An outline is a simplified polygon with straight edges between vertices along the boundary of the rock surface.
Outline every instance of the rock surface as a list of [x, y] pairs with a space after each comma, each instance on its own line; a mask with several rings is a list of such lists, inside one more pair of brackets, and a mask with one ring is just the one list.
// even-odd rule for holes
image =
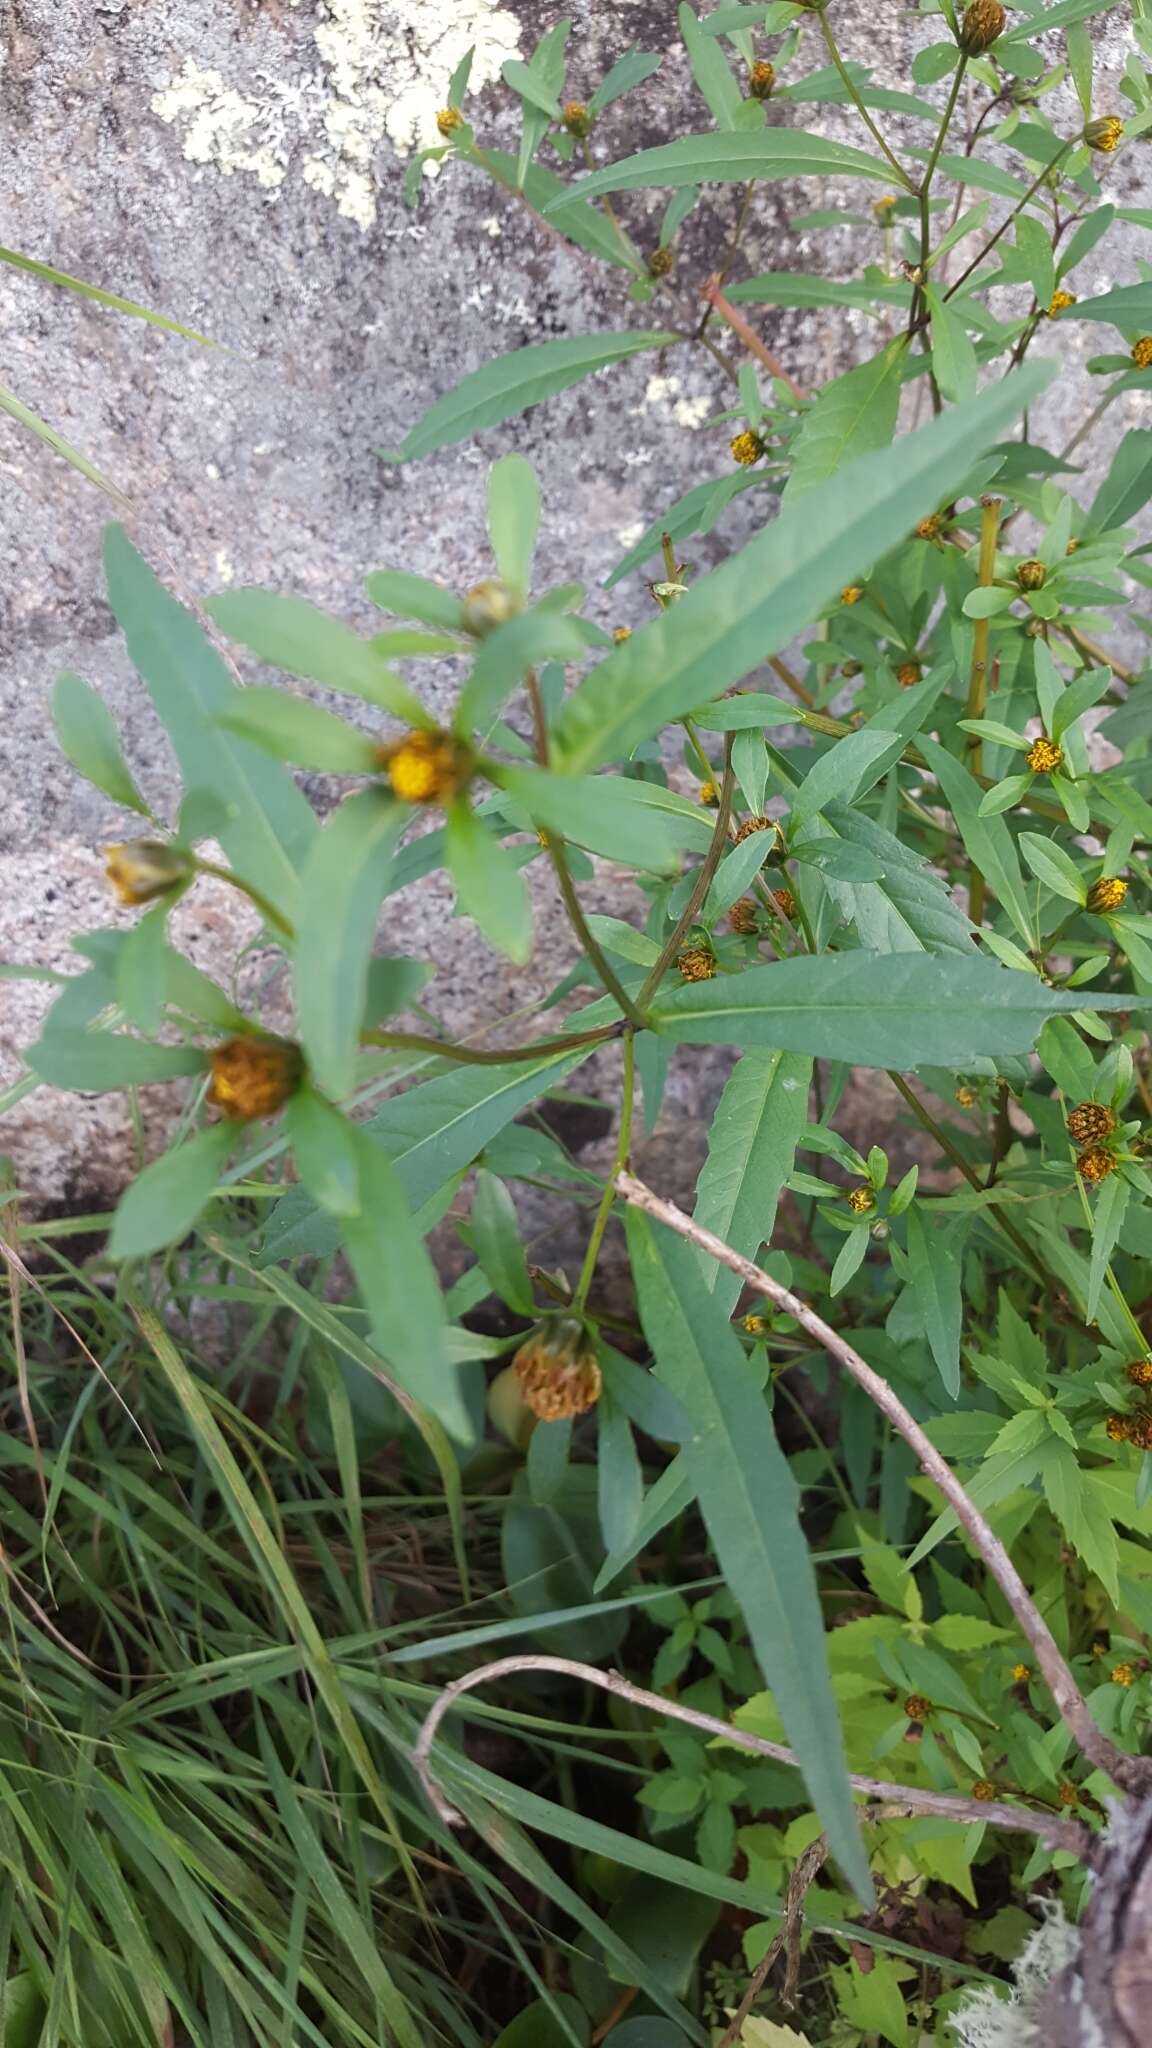
[[[361, 579], [372, 566], [404, 565], [463, 588], [486, 571], [482, 489], [488, 460], [515, 443], [538, 465], [545, 499], [542, 576], [599, 582], [644, 525], [693, 482], [727, 468], [726, 430], [702, 424], [727, 398], [722, 378], [701, 351], [638, 361], [552, 401], [517, 425], [400, 471], [379, 460], [433, 398], [498, 349], [637, 320], [625, 290], [552, 241], [472, 171], [453, 166], [430, 184], [416, 213], [401, 200], [402, 154], [430, 140], [449, 72], [469, 43], [477, 46], [476, 79], [493, 80], [506, 56], [529, 50], [555, 12], [540, 0], [11, 0], [7, 0], [1, 90], [6, 140], [0, 170], [8, 239], [29, 253], [207, 331], [223, 348], [206, 350], [0, 269], [6, 382], [97, 463], [128, 497], [127, 524], [158, 569], [189, 602], [223, 585], [256, 583], [298, 593], [367, 624]], [[136, 775], [161, 811], [176, 798], [171, 759], [103, 601], [98, 545], [109, 502], [8, 423], [0, 431], [5, 513], [0, 656], [0, 959], [69, 968], [68, 933], [116, 921], [101, 876], [100, 845], [125, 822], [60, 760], [46, 704], [55, 674], [72, 667], [96, 681], [122, 725]], [[489, 964], [437, 879], [389, 907], [388, 950], [433, 950], [440, 966], [428, 1000], [449, 1025], [466, 1030], [520, 1004], [562, 972], [570, 950], [541, 877], [541, 955], [526, 976]], [[8, 1107], [0, 1142], [17, 1159], [21, 1184], [43, 1203], [94, 1207], [133, 1169], [136, 1143], [121, 1099], [79, 1102], [41, 1089]], [[670, 10], [655, 0], [574, 0], [569, 85], [586, 95], [625, 46], [667, 47]], [[798, 187], [767, 191], [747, 244], [752, 267], [851, 269], [876, 254], [871, 230], [790, 237], [787, 217], [824, 196]], [[801, 385], [815, 387], [868, 350], [866, 322], [836, 310], [765, 315], [760, 328]], [[612, 158], [706, 120], [678, 45], [658, 76], [606, 120], [596, 148]], [[840, 24], [846, 49], [905, 85], [916, 19], [891, 11], [882, 24], [854, 0]], [[234, 906], [202, 884], [180, 914], [187, 946], [206, 967], [226, 965], [244, 921]], [[49, 992], [35, 983], [0, 981], [0, 1086], [13, 1082]], [[731, 219], [735, 195], [720, 193], [692, 219], [677, 274], [687, 294], [708, 274]], [[674, 1105], [692, 1117], [711, 1107], [720, 1069], [710, 1060], [677, 1069]], [[1142, 230], [1109, 242], [1082, 292], [1134, 277]], [[1131, 149], [1106, 171], [1110, 194], [1147, 203], [1146, 156]], [[648, 601], [639, 575], [594, 605], [604, 624], [642, 620]], [[512, 140], [508, 95], [500, 88], [471, 103], [488, 141]], [[1130, 397], [1109, 433], [1088, 443], [1089, 467], [1104, 461], [1120, 426], [1143, 418], [1143, 397]], [[1073, 389], [1043, 436], [1053, 446], [1085, 407]], [[1123, 63], [1123, 31], [1104, 31], [1100, 55], [1105, 80]], [[655, 238], [659, 199], [639, 197], [628, 216]], [[1100, 333], [1068, 326], [1057, 340], [1075, 359]], [[803, 112], [805, 125], [851, 135], [840, 114]], [[619, 882], [602, 873], [592, 907], [621, 904]], [[822, 61], [809, 31], [803, 69]], [[148, 1145], [164, 1135], [159, 1099]]]

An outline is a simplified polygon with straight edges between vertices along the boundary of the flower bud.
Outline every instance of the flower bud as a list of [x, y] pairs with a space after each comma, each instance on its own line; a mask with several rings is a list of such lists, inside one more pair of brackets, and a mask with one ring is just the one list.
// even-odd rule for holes
[[291, 1041], [254, 1035], [239, 1035], [214, 1048], [209, 1057], [212, 1080], [208, 1098], [231, 1120], [249, 1121], [271, 1117], [279, 1111], [299, 1087], [305, 1069], [300, 1047]]
[[900, 664], [895, 671], [896, 679], [902, 688], [912, 688], [921, 681], [923, 672], [920, 664], [913, 660]]
[[745, 897], [733, 904], [728, 914], [729, 926], [735, 934], [752, 937], [758, 933], [760, 924], [759, 907], [753, 898]]
[[1152, 336], [1143, 336], [1138, 339], [1131, 350], [1131, 358], [1135, 366], [1141, 369], [1152, 367]]
[[441, 136], [446, 140], [450, 140], [454, 134], [464, 126], [464, 118], [460, 110], [454, 107], [449, 107], [438, 112], [436, 116], [436, 126]]
[[661, 279], [668, 276], [674, 268], [675, 258], [672, 248], [668, 246], [661, 246], [651, 251], [647, 259], [647, 267], [650, 277]]
[[910, 1694], [903, 1703], [903, 1710], [908, 1719], [913, 1722], [922, 1723], [927, 1720], [932, 1711], [932, 1702], [926, 1696], [917, 1694]]
[[1027, 592], [1036, 591], [1044, 586], [1048, 574], [1046, 565], [1039, 558], [1028, 558], [1018, 563], [1016, 569], [1016, 578], [1021, 589]]
[[1081, 1153], [1077, 1161], [1077, 1170], [1083, 1180], [1091, 1185], [1099, 1185], [1116, 1171], [1118, 1163], [1114, 1155], [1103, 1146], [1093, 1146]]
[[1117, 911], [1123, 906], [1128, 894], [1128, 882], [1121, 877], [1102, 877], [1092, 884], [1088, 892], [1087, 907], [1094, 914], [1108, 914]]
[[194, 872], [193, 862], [182, 850], [160, 841], [139, 840], [109, 846], [105, 849], [107, 877], [115, 889], [121, 903], [127, 906], [139, 906], [161, 898], [186, 882]]
[[586, 140], [591, 133], [594, 125], [594, 117], [585, 103], [577, 101], [571, 101], [564, 104], [562, 111], [562, 119], [564, 127], [574, 138], [581, 141]]
[[466, 593], [463, 608], [463, 629], [475, 638], [482, 639], [516, 615], [520, 607], [513, 594], [500, 579], [492, 578], [480, 581]]
[[840, 595], [840, 601], [842, 605], [850, 607], [856, 604], [864, 595], [864, 586], [857, 584], [850, 584], [842, 589]]
[[775, 81], [775, 69], [771, 62], [764, 60], [751, 64], [748, 77], [748, 88], [750, 96], [754, 99], [763, 101], [768, 99], [772, 93]]
[[713, 978], [716, 973], [716, 957], [710, 946], [696, 945], [683, 948], [677, 956], [677, 965], [683, 980], [690, 982]]
[[450, 800], [467, 781], [470, 769], [469, 754], [452, 735], [440, 730], [412, 729], [398, 742], [388, 744], [378, 749], [378, 759], [393, 793], [402, 802], [421, 804], [443, 803]]
[[854, 1214], [861, 1215], [868, 1213], [875, 1207], [876, 1196], [871, 1187], [865, 1185], [854, 1188], [847, 1195], [847, 1205]]
[[1152, 1356], [1147, 1356], [1129, 1364], [1126, 1368], [1126, 1377], [1131, 1384], [1142, 1387], [1152, 1386]]
[[555, 1421], [583, 1414], [596, 1404], [602, 1389], [601, 1370], [582, 1322], [576, 1317], [559, 1316], [542, 1323], [516, 1352], [512, 1363], [526, 1405], [541, 1421]]
[[963, 16], [958, 48], [967, 56], [976, 56], [989, 49], [1004, 31], [1006, 24], [1005, 8], [997, 0], [970, 0]]
[[1054, 319], [1077, 302], [1077, 295], [1064, 289], [1058, 289], [1053, 294], [1046, 311], [1046, 317]]
[[1116, 1116], [1110, 1108], [1097, 1102], [1084, 1102], [1072, 1108], [1067, 1114], [1067, 1128], [1074, 1142], [1079, 1146], [1091, 1145], [1111, 1136], [1116, 1128]]
[[1115, 115], [1106, 115], [1089, 121], [1083, 129], [1083, 139], [1091, 149], [1099, 153], [1114, 153], [1124, 136], [1124, 124], [1122, 119]]
[[749, 429], [738, 434], [730, 441], [730, 452], [738, 465], [744, 467], [752, 466], [760, 459], [764, 452], [764, 443], [759, 433]]

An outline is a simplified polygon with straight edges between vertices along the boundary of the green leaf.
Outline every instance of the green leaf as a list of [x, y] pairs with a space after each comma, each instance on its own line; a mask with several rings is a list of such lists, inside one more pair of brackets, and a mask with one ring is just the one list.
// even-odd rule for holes
[[1079, 1464], [1076, 1453], [1064, 1443], [1054, 1441], [1044, 1447], [1041, 1475], [1047, 1505], [1079, 1557], [1100, 1581], [1110, 1601], [1120, 1604], [1118, 1535], [1114, 1522]]
[[[770, 1243], [780, 1192], [793, 1170], [796, 1147], [806, 1126], [812, 1062], [807, 1055], [755, 1049], [741, 1056], [725, 1085], [709, 1132], [708, 1153], [697, 1183], [694, 1220], [746, 1256], [755, 1259], [762, 1244]], [[741, 1280], [701, 1252], [706, 1287], [726, 1313], [730, 1313], [740, 1292]]]
[[1087, 1293], [1086, 1312], [1090, 1323], [1096, 1319], [1111, 1257], [1118, 1240], [1132, 1192], [1128, 1182], [1117, 1172], [1103, 1182], [1092, 1205], [1092, 1243]]
[[1035, 944], [1033, 922], [1025, 894], [1014, 842], [1007, 826], [999, 818], [980, 815], [981, 789], [964, 766], [935, 741], [922, 735], [917, 745], [937, 779], [951, 809], [967, 854], [988, 882], [1028, 949]]
[[401, 617], [415, 619], [425, 624], [459, 633], [463, 631], [464, 609], [459, 597], [429, 580], [405, 571], [379, 570], [370, 573], [365, 579], [364, 588], [371, 601], [381, 609]]
[[569, 697], [554, 732], [554, 761], [566, 772], [584, 771], [630, 752], [665, 724], [714, 699], [791, 640], [849, 580], [904, 536], [1001, 436], [1018, 412], [1034, 401], [1052, 378], [1052, 365], [1026, 365], [996, 386], [901, 441], [895, 457], [886, 450], [861, 457], [769, 524], [766, 530], [600, 663]]
[[693, 9], [683, 0], [677, 13], [678, 26], [696, 84], [719, 129], [731, 131], [736, 127], [744, 98], [716, 37], [705, 33]]
[[[218, 594], [205, 607], [223, 633], [263, 661], [298, 677], [379, 705], [408, 721], [415, 701], [402, 678], [385, 664], [378, 652], [338, 619], [303, 599], [254, 588], [245, 588]], [[253, 691], [245, 690], [238, 708], [241, 717]]]
[[376, 742], [325, 708], [275, 688], [254, 686], [244, 689], [236, 706], [217, 719], [220, 726], [249, 740], [273, 757], [319, 771], [367, 776], [379, 768]]
[[677, 845], [707, 846], [712, 832], [697, 807], [674, 793], [618, 776], [563, 776], [540, 769], [523, 768], [502, 771], [501, 785], [535, 824], [604, 857], [659, 872], [675, 866]]
[[[1133, 429], [1125, 433], [1114, 453], [1108, 473], [1096, 494], [1089, 513], [1089, 528], [1099, 531], [1126, 525], [1142, 509], [1152, 495], [1152, 431]], [[1152, 286], [1149, 290], [1149, 311], [1152, 316]]]
[[1087, 888], [1074, 861], [1058, 843], [1028, 832], [1019, 834], [1019, 847], [1031, 871], [1042, 884], [1058, 896], [1081, 906], [1086, 902]]
[[590, 112], [595, 115], [621, 96], [632, 90], [661, 68], [663, 55], [633, 50], [620, 57], [606, 75], [588, 103]]
[[972, 397], [977, 389], [978, 373], [976, 351], [967, 331], [963, 314], [953, 302], [946, 302], [938, 288], [929, 281], [923, 288], [931, 319], [932, 360], [934, 372], [941, 394], [951, 402], [961, 402]]
[[1120, 329], [1144, 332], [1152, 330], [1152, 280], [1117, 288], [1091, 299], [1081, 300], [1061, 313], [1061, 320], [1103, 321]]
[[644, 1495], [643, 1473], [628, 1417], [606, 1385], [597, 1407], [598, 1423], [597, 1467], [600, 1526], [606, 1552], [610, 1554], [625, 1549], [632, 1541], [639, 1525]]
[[[581, 200], [568, 202], [558, 231], [566, 238], [600, 260], [638, 274], [642, 269], [640, 258], [627, 237], [595, 207]], [[516, 158], [500, 149], [485, 148], [481, 166], [494, 177], [497, 183], [510, 192], [521, 191], [525, 200], [537, 213], [543, 213], [561, 194], [570, 193], [570, 184], [541, 164], [530, 164], [518, 186]], [[588, 104], [595, 111], [594, 100]]]
[[902, 735], [873, 727], [865, 727], [840, 739], [814, 763], [793, 798], [791, 819], [797, 829], [822, 812], [826, 803], [845, 798], [851, 801], [873, 786], [889, 765], [899, 758], [906, 743]]
[[443, 1303], [435, 1271], [410, 1210], [404, 1187], [394, 1165], [362, 1127], [348, 1125], [356, 1156], [361, 1205], [359, 1214], [341, 1218], [340, 1234], [371, 1324], [373, 1343], [389, 1364], [396, 1379], [457, 1438], [468, 1440], [473, 1432], [459, 1382], [459, 1371], [448, 1359], [445, 1341]]
[[[363, 1129], [391, 1157], [414, 1210], [429, 1201], [531, 1102], [581, 1064], [589, 1053], [576, 1050], [504, 1066], [457, 1066], [388, 1100]], [[318, 1217], [303, 1191], [292, 1190], [275, 1206], [264, 1234], [261, 1263], [304, 1255], [323, 1256], [335, 1248], [340, 1237], [328, 1218]], [[615, 1008], [602, 1001], [570, 1022], [576, 1030], [609, 1021]]]
[[[808, 177], [864, 176], [888, 183], [892, 172], [882, 159], [802, 130], [771, 128], [691, 135], [643, 152], [577, 180], [569, 190], [573, 198], [588, 199], [609, 192], [660, 187], [676, 188], [715, 182], [739, 182]], [[548, 217], [561, 216], [569, 198], [566, 191], [547, 208]]]
[[476, 1256], [486, 1276], [501, 1299], [519, 1313], [528, 1316], [534, 1315], [533, 1289], [520, 1236], [520, 1227], [515, 1207], [505, 1183], [482, 1167], [477, 1174], [471, 1212], [472, 1241]]
[[[903, 1069], [933, 1064], [955, 1069], [981, 1053], [992, 1056], [1029, 1051], [1047, 1016], [1087, 1007], [1082, 991], [1066, 995], [1048, 988], [1039, 979], [997, 967], [979, 957], [859, 953], [791, 958], [748, 968], [740, 976], [688, 984], [660, 994], [650, 1013], [653, 1027], [678, 1042], [775, 1046], [863, 1066], [890, 1068], [895, 1055]], [[1094, 1004], [1112, 1008], [1111, 998], [1097, 997]]]
[[497, 460], [489, 471], [487, 497], [488, 530], [499, 573], [506, 585], [524, 602], [531, 584], [532, 568], [540, 520], [540, 489], [532, 464], [520, 454], [512, 453]]
[[566, 337], [560, 340], [528, 345], [484, 364], [436, 402], [387, 459], [407, 463], [472, 436], [486, 428], [513, 417], [568, 388], [606, 366], [650, 350], [668, 347], [680, 338], [668, 331], [642, 331]]
[[533, 941], [532, 907], [522, 875], [512, 857], [464, 798], [459, 798], [449, 808], [446, 832], [447, 861], [462, 912], [474, 919], [491, 944], [518, 964], [524, 964], [531, 956]]
[[792, 467], [783, 502], [788, 505], [817, 485], [824, 483], [857, 457], [890, 445], [895, 431], [902, 383], [901, 375], [906, 345], [901, 338], [870, 360], [827, 384], [804, 416], [792, 446]]
[[16, 421], [18, 425], [32, 433], [80, 474], [114, 499], [121, 507], [125, 503], [123, 493], [84, 455], [6, 387], [0, 386], [0, 410]]
[[162, 903], [149, 910], [125, 936], [117, 958], [116, 975], [117, 999], [128, 1021], [149, 1038], [160, 1030], [168, 978], [167, 905]]
[[[574, 1998], [564, 1993], [554, 1993], [547, 2004], [542, 1998], [526, 2006], [494, 2041], [493, 2048], [583, 2048], [588, 2039], [589, 2027], [587, 2016]], [[560, 2024], [555, 2014], [559, 2006], [565, 2024]]]
[[887, 305], [909, 306], [912, 287], [880, 280], [844, 281], [805, 274], [773, 271], [726, 287], [726, 295], [733, 304], [750, 302], [801, 309], [830, 305], [844, 305], [868, 311]]
[[1056, 285], [1055, 260], [1049, 228], [1035, 215], [1024, 213], [1017, 218], [1015, 239], [1022, 266], [1038, 303], [1043, 309], [1048, 307]]
[[577, 624], [571, 617], [542, 607], [519, 615], [496, 628], [480, 645], [472, 670], [461, 690], [453, 722], [457, 732], [464, 735], [475, 730], [485, 735], [504, 703], [531, 670], [553, 660], [565, 663], [583, 659], [587, 647]]
[[560, 119], [560, 106], [555, 94], [547, 89], [538, 75], [534, 73], [530, 65], [516, 59], [507, 59], [502, 66], [502, 77], [511, 89], [554, 121]]
[[222, 1121], [167, 1152], [145, 1169], [123, 1194], [113, 1220], [108, 1248], [111, 1258], [145, 1257], [183, 1239], [213, 1195], [236, 1136], [235, 1126]]
[[695, 1434], [684, 1451], [719, 1568], [742, 1610], [758, 1661], [772, 1692], [834, 1854], [862, 1898], [870, 1898], [871, 1884], [845, 1769], [839, 1721], [827, 1670], [824, 1628], [814, 1570], [799, 1523], [799, 1497], [791, 1471], [780, 1450], [770, 1414], [722, 1306], [706, 1288], [695, 1250], [630, 1209], [627, 1230], [642, 1324], [656, 1360], [656, 1371], [695, 1423]]
[[288, 1102], [286, 1116], [288, 1136], [302, 1184], [320, 1208], [337, 1217], [360, 1214], [361, 1204], [358, 1157], [351, 1123], [308, 1087], [298, 1089]]
[[366, 789], [347, 799], [332, 815], [317, 838], [302, 879], [302, 899], [295, 952], [295, 993], [298, 1034], [319, 1088], [339, 1100], [351, 1092], [355, 1077], [357, 1045], [364, 1017], [369, 956], [389, 872], [400, 836], [407, 825], [407, 813], [377, 789]]
[[58, 678], [52, 696], [52, 713], [58, 742], [67, 759], [82, 776], [118, 804], [148, 817], [149, 807], [139, 791], [123, 757], [118, 730], [115, 721], [97, 690], [76, 674], [64, 671]]
[[907, 1249], [913, 1295], [922, 1318], [928, 1342], [947, 1394], [953, 1401], [958, 1397], [960, 1384], [960, 1347], [963, 1315], [962, 1264], [948, 1228], [928, 1227], [919, 1204], [907, 1210]]
[[[949, 887], [929, 862], [860, 810], [830, 803], [823, 812], [825, 827], [835, 832], [845, 852], [856, 851], [874, 859], [882, 868], [882, 877], [874, 883], [854, 883], [849, 901], [861, 946], [877, 952], [918, 950], [969, 955], [973, 938], [970, 921], [951, 895]], [[795, 849], [798, 857], [811, 858], [812, 844]]]
[[119, 1034], [50, 1028], [24, 1055], [29, 1068], [46, 1084], [80, 1093], [101, 1093], [206, 1072], [208, 1055], [194, 1046], [161, 1046]]
[[259, 887], [291, 922], [295, 916], [299, 868], [317, 833], [312, 808], [287, 774], [248, 743], [227, 734], [216, 721], [238, 705], [241, 696], [224, 663], [193, 618], [166, 591], [117, 525], [105, 533], [105, 560], [109, 602], [124, 633], [129, 655], [142, 677], [173, 746], [187, 790], [210, 792], [220, 817], [213, 831], [238, 872]]

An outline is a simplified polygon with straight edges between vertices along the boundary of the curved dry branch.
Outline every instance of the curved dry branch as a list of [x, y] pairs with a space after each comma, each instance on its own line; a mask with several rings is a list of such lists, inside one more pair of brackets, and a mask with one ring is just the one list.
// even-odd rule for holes
[[613, 1183], [624, 1200], [642, 1210], [737, 1274], [747, 1286], [792, 1316], [863, 1389], [914, 1451], [922, 1470], [938, 1488], [997, 1583], [1032, 1650], [1060, 1714], [1086, 1759], [1123, 1789], [1135, 1795], [1152, 1788], [1152, 1760], [1130, 1755], [1118, 1748], [1096, 1724], [1070, 1668], [1004, 1547], [940, 1453], [885, 1379], [805, 1302], [629, 1173], [620, 1172]]
[[[445, 1687], [425, 1718], [414, 1751], [415, 1766], [430, 1802], [446, 1825], [463, 1826], [465, 1818], [444, 1798], [431, 1767], [431, 1750], [442, 1719], [464, 1694], [487, 1682], [519, 1673], [544, 1671], [581, 1680], [631, 1704], [687, 1724], [748, 1753], [798, 1768], [795, 1753], [785, 1746], [734, 1727], [726, 1722], [634, 1685], [619, 1674], [566, 1658], [530, 1654], [508, 1656], [479, 1667]], [[862, 1817], [873, 1820], [932, 1814], [965, 1823], [980, 1821], [1036, 1836], [1050, 1848], [1066, 1850], [1085, 1863], [1092, 1859], [1095, 1837], [1082, 1823], [1000, 1801], [982, 1801], [916, 1789], [851, 1773], [848, 1782], [874, 1804]]]

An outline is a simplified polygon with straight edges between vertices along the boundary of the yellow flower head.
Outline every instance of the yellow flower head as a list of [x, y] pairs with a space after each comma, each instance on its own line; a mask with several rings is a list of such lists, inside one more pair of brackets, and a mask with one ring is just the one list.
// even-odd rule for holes
[[436, 116], [436, 125], [441, 136], [447, 140], [464, 126], [464, 117], [458, 108], [450, 107], [438, 112]]
[[1006, 13], [999, 0], [970, 0], [963, 16], [959, 41], [960, 50], [967, 56], [979, 55], [988, 49], [1003, 33], [1006, 23]]
[[[875, 1206], [876, 1200], [875, 1194], [871, 1187], [864, 1185], [852, 1189], [847, 1196], [847, 1205], [856, 1215], [868, 1214]], [[924, 1718], [914, 1715], [909, 1718]]]
[[850, 584], [842, 589], [840, 596], [841, 605], [854, 606], [864, 595], [864, 586], [857, 584]]
[[1122, 1689], [1128, 1689], [1134, 1684], [1137, 1674], [1132, 1664], [1128, 1662], [1121, 1662], [1112, 1668], [1110, 1675], [1111, 1681]]
[[753, 63], [749, 70], [748, 87], [751, 98], [764, 101], [770, 97], [775, 83], [775, 68], [767, 59]]
[[1093, 1146], [1082, 1152], [1077, 1161], [1077, 1170], [1084, 1181], [1092, 1185], [1100, 1184], [1116, 1171], [1118, 1162], [1112, 1153], [1103, 1147]]
[[764, 452], [764, 446], [761, 436], [753, 430], [746, 429], [735, 436], [730, 443], [730, 451], [738, 466], [752, 466], [759, 460]]
[[719, 792], [715, 782], [710, 779], [700, 783], [698, 791], [698, 801], [705, 806], [716, 807], [719, 803]]
[[741, 1327], [748, 1334], [755, 1337], [764, 1333], [768, 1327], [767, 1318], [761, 1314], [750, 1312], [741, 1318]]
[[623, 644], [629, 640], [632, 636], [632, 629], [627, 626], [617, 626], [613, 631], [613, 639], [617, 645]]
[[716, 973], [716, 958], [714, 952], [708, 947], [701, 945], [685, 947], [677, 956], [677, 964], [683, 980], [690, 982], [713, 978]]
[[1035, 773], [1053, 773], [1061, 768], [1064, 759], [1062, 747], [1043, 734], [1031, 744], [1025, 756], [1027, 767]]
[[215, 1047], [210, 1054], [211, 1084], [208, 1097], [229, 1120], [250, 1121], [271, 1117], [279, 1111], [298, 1088], [303, 1077], [304, 1066], [300, 1047], [291, 1041], [240, 1034]]
[[1040, 589], [1047, 582], [1047, 566], [1037, 558], [1028, 558], [1018, 563], [1016, 570], [1016, 578], [1021, 589], [1028, 592]]
[[1079, 1806], [1080, 1800], [1080, 1794], [1078, 1788], [1070, 1781], [1062, 1781], [1059, 1787], [1057, 1796], [1060, 1805], [1066, 1809], [1073, 1810]]
[[903, 1711], [909, 1720], [916, 1723], [924, 1723], [932, 1712], [932, 1703], [925, 1695], [911, 1694], [905, 1700], [903, 1704]]
[[578, 1416], [592, 1408], [600, 1397], [602, 1382], [601, 1368], [589, 1344], [584, 1327], [576, 1318], [560, 1317], [541, 1325], [514, 1354], [513, 1366], [525, 1404], [543, 1422]]
[[1128, 895], [1128, 882], [1122, 877], [1102, 877], [1090, 886], [1087, 898], [1087, 908], [1095, 914], [1106, 914], [1118, 911], [1123, 905]]
[[873, 202], [873, 214], [877, 224], [884, 229], [890, 226], [898, 201], [898, 195], [891, 193], [885, 193]]
[[936, 540], [942, 529], [943, 521], [939, 515], [932, 514], [919, 521], [915, 529], [916, 536], [927, 541]]
[[446, 732], [413, 729], [398, 742], [387, 745], [379, 750], [380, 762], [393, 794], [402, 802], [424, 805], [449, 801], [468, 779], [468, 757], [457, 741]]
[[106, 874], [122, 904], [135, 907], [159, 899], [186, 881], [194, 871], [187, 854], [161, 841], [139, 840], [105, 847]]
[[992, 1802], [996, 1797], [996, 1786], [991, 1780], [984, 1778], [974, 1782], [971, 1788], [972, 1797], [982, 1803]]
[[975, 1092], [964, 1083], [955, 1090], [955, 1100], [960, 1108], [969, 1109], [976, 1105], [977, 1098]]
[[1083, 132], [1083, 138], [1090, 148], [1099, 153], [1114, 153], [1124, 136], [1124, 124], [1122, 119], [1115, 115], [1107, 115], [1088, 121]]
[[921, 665], [912, 659], [898, 666], [895, 672], [898, 683], [904, 688], [912, 688], [921, 681], [923, 672]]
[[1030, 1679], [1032, 1674], [1030, 1666], [1020, 1661], [1012, 1667], [1011, 1677], [1015, 1684], [1026, 1684]]
[[1126, 1442], [1130, 1440], [1132, 1435], [1132, 1422], [1130, 1417], [1120, 1414], [1110, 1414], [1106, 1420], [1105, 1429], [1106, 1435], [1111, 1442]]
[[1126, 1377], [1131, 1384], [1141, 1387], [1152, 1386], [1152, 1355], [1132, 1362], [1126, 1368]]
[[1047, 318], [1054, 319], [1077, 302], [1077, 295], [1064, 289], [1059, 289], [1053, 294], [1046, 311]]
[[1111, 1136], [1116, 1127], [1116, 1119], [1112, 1110], [1105, 1105], [1093, 1102], [1088, 1102], [1077, 1105], [1067, 1113], [1067, 1126], [1070, 1136], [1079, 1147], [1097, 1143]]

